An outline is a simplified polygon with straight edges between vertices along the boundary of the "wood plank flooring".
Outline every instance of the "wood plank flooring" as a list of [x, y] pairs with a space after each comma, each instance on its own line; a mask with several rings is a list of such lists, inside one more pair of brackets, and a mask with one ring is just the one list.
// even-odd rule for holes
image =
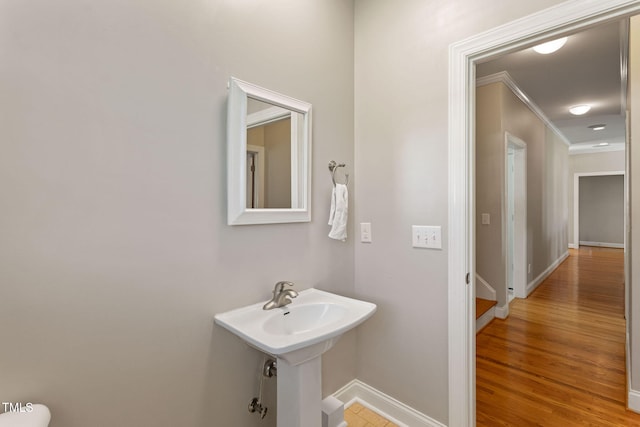
[[477, 335], [476, 382], [478, 426], [640, 426], [640, 415], [626, 410], [625, 335], [624, 304], [624, 274], [623, 251], [619, 249], [581, 247], [580, 251], [571, 249], [569, 258], [526, 299], [515, 299], [510, 306], [510, 316], [505, 320], [496, 319]]
[[476, 319], [480, 318], [480, 317], [494, 306], [498, 303], [497, 302], [480, 298], [476, 298]]

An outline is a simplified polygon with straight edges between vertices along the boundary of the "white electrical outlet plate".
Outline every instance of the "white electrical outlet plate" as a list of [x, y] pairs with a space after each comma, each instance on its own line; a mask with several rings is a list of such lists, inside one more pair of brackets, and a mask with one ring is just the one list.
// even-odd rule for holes
[[490, 214], [486, 213], [484, 213], [481, 215], [482, 219], [482, 225], [490, 225]]
[[412, 246], [418, 248], [442, 249], [441, 226], [414, 226], [412, 228]]
[[360, 238], [361, 242], [366, 243], [370, 243], [372, 242], [371, 229], [371, 223], [360, 223]]

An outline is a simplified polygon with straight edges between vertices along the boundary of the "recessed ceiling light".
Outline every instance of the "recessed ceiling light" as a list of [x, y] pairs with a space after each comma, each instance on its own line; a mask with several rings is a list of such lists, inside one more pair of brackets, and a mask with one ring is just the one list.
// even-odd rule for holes
[[581, 104], [583, 105], [578, 105], [570, 107], [569, 110], [571, 114], [576, 115], [582, 115], [588, 112], [591, 108], [591, 106], [586, 104]]
[[567, 36], [559, 39], [544, 43], [533, 47], [534, 51], [541, 54], [549, 54], [554, 52], [560, 49], [567, 41]]
[[587, 127], [595, 131], [601, 130], [605, 129], [606, 125], [604, 124], [594, 124]]

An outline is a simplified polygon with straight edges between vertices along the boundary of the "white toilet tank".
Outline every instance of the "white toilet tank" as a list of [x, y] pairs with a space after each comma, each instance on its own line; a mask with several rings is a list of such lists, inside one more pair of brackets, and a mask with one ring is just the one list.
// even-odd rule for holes
[[49, 409], [45, 405], [39, 404], [34, 404], [31, 406], [32, 412], [6, 412], [0, 415], [0, 427], [48, 427], [51, 416]]

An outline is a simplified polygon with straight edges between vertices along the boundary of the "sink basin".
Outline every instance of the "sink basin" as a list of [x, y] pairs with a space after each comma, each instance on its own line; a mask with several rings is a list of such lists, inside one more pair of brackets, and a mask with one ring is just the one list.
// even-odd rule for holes
[[266, 320], [263, 325], [263, 329], [266, 333], [276, 335], [287, 335], [304, 334], [331, 324], [338, 322], [343, 319], [347, 313], [347, 309], [345, 306], [332, 303], [309, 303], [300, 305], [293, 305]]
[[318, 356], [332, 347], [342, 334], [368, 319], [376, 310], [375, 304], [354, 299], [311, 288], [303, 291], [287, 306], [270, 310], [263, 310], [263, 302], [215, 315], [215, 322], [240, 337], [250, 345], [264, 352], [285, 360], [292, 365], [297, 365]]
[[321, 354], [331, 348], [345, 332], [355, 327], [370, 317], [376, 310], [375, 304], [341, 296], [312, 288], [299, 292], [298, 296], [287, 306], [270, 310], [263, 310], [263, 302], [215, 315], [215, 323], [225, 328], [241, 338], [250, 345], [277, 358], [277, 404], [282, 410], [277, 410], [277, 427], [320, 427], [322, 422], [321, 409]]

